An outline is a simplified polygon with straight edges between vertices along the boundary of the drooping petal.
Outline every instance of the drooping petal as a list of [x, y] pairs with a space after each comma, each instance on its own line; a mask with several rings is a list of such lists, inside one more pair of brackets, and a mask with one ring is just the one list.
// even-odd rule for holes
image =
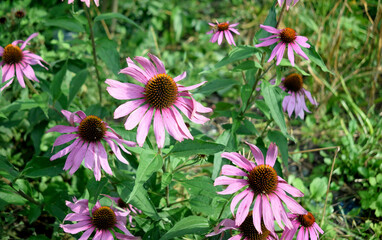
[[80, 238], [77, 240], [87, 240], [93, 232], [95, 229], [95, 227], [91, 227], [93, 228], [90, 228], [84, 232]]
[[187, 73], [185, 70], [182, 74], [172, 79], [176, 82], [183, 80], [185, 77], [186, 79]]
[[66, 155], [70, 152], [76, 147], [80, 140], [81, 139], [76, 139], [73, 143], [60, 151], [52, 156], [50, 159], [52, 161], [58, 158], [62, 157]]
[[104, 169], [104, 171], [110, 175], [113, 175], [112, 171], [109, 165], [106, 151], [104, 147], [101, 142], [98, 142], [98, 155], [102, 169]]
[[240, 226], [244, 221], [248, 215], [249, 211], [249, 209], [253, 201], [254, 193], [251, 191], [249, 191], [247, 195], [242, 201], [238, 208], [236, 216], [235, 223], [238, 226]]
[[274, 229], [274, 218], [269, 201], [266, 194], [263, 194], [262, 197], [262, 213], [264, 224], [267, 229]]
[[151, 125], [151, 121], [153, 116], [154, 108], [150, 108], [142, 118], [137, 130], [137, 142], [140, 147], [142, 147], [146, 138]]
[[57, 125], [53, 127], [46, 131], [48, 132], [52, 132], [67, 133], [78, 132], [78, 127], [67, 126], [63, 125]]
[[190, 86], [187, 86], [187, 87], [179, 85], [178, 88], [179, 91], [189, 91], [197, 88], [202, 85], [206, 83], [208, 81], [205, 81], [201, 82], [201, 83]]
[[140, 100], [129, 101], [121, 105], [115, 109], [114, 114], [114, 119], [117, 119], [126, 116], [135, 110], [142, 104], [145, 102], [145, 99], [138, 99]]
[[220, 192], [216, 192], [219, 194], [225, 195], [235, 193], [241, 189], [245, 186], [249, 185], [250, 184], [246, 181], [248, 180], [241, 179], [237, 179], [237, 181], [236, 182], [231, 184], [232, 185], [228, 185], [228, 187], [224, 190]]
[[58, 137], [57, 138], [54, 143], [53, 146], [58, 146], [66, 143], [74, 139], [80, 135], [76, 134], [64, 134], [66, 135], [62, 135]]
[[34, 33], [30, 35], [23, 43], [20, 48], [22, 50], [23, 50], [30, 40], [37, 36], [38, 34], [39, 33]]
[[280, 32], [281, 31], [273, 27], [265, 25], [260, 24], [260, 28], [261, 28], [268, 32], [275, 34], [279, 34]]
[[61, 224], [60, 226], [65, 232], [73, 234], [76, 234], [80, 232], [88, 229], [92, 227], [91, 221], [90, 220], [88, 221], [83, 221], [73, 224]]
[[222, 175], [240, 176], [248, 176], [248, 174], [243, 171], [242, 170], [231, 165], [223, 165], [221, 173], [222, 173]]
[[165, 137], [165, 130], [160, 110], [156, 110], [154, 116], [154, 132], [158, 148], [162, 148], [164, 147]]
[[133, 111], [127, 119], [124, 125], [126, 130], [131, 130], [137, 126], [138, 124], [142, 119], [142, 117], [148, 109], [149, 108], [149, 104], [146, 104]]
[[234, 212], [237, 204], [249, 193], [250, 189], [246, 189], [240, 193], [233, 198], [231, 203], [230, 205], [230, 209], [233, 216], [235, 216]]
[[299, 214], [304, 215], [302, 214], [307, 214], [307, 211], [299, 204], [292, 198], [286, 195], [281, 189], [277, 188], [275, 191], [275, 192], [286, 205], [289, 210], [293, 213]]

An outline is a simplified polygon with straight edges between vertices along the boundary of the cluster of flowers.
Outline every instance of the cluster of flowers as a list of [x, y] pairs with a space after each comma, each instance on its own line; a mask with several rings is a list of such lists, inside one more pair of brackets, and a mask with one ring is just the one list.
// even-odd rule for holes
[[[229, 239], [278, 239], [274, 229], [274, 220], [283, 230], [282, 239], [292, 239], [299, 228], [297, 239], [318, 239], [318, 232], [323, 233], [322, 229], [316, 224], [313, 215], [300, 206], [294, 199], [288, 196], [286, 192], [295, 197], [302, 197], [303, 193], [291, 186], [277, 174], [273, 167], [276, 161], [278, 152], [275, 144], [271, 144], [265, 158], [257, 146], [248, 143], [256, 163], [235, 152], [225, 152], [221, 156], [233, 162], [237, 167], [225, 164], [222, 169], [222, 176], [215, 179], [215, 185], [229, 185], [226, 189], [218, 194], [232, 194], [246, 188], [234, 197], [231, 203], [231, 212], [236, 220], [224, 219], [209, 236], [217, 235], [228, 229], [236, 229], [241, 233]], [[211, 112], [211, 108], [205, 107], [194, 99], [189, 91], [201, 86], [204, 82], [187, 87], [177, 83], [186, 77], [186, 72], [173, 78], [167, 73], [162, 61], [152, 54], [148, 54], [149, 59], [138, 55], [134, 60], [127, 58], [127, 67], [119, 71], [137, 80], [141, 84], [124, 83], [110, 79], [105, 80], [108, 93], [114, 98], [127, 101], [114, 110], [114, 119], [126, 117], [125, 130], [131, 130], [137, 127], [136, 142], [142, 147], [152, 124], [158, 148], [165, 147], [165, 131], [178, 141], [193, 138], [182, 116], [181, 112], [191, 121], [197, 124], [203, 124], [210, 119], [200, 114]], [[92, 115], [88, 116], [82, 111], [71, 112], [63, 109], [61, 112], [71, 126], [58, 125], [48, 130], [48, 132], [68, 133], [58, 137], [52, 146], [59, 146], [74, 141], [51, 157], [51, 161], [68, 155], [63, 169], [74, 175], [84, 161], [84, 167], [93, 170], [96, 181], [101, 179], [101, 167], [109, 176], [113, 174], [108, 162], [107, 154], [103, 142], [107, 143], [119, 161], [128, 164], [121, 151], [131, 154], [125, 147], [134, 147], [136, 143], [125, 140], [100, 118]], [[73, 202], [67, 201], [67, 206], [74, 212], [67, 215], [64, 221], [76, 221], [76, 224], [62, 224], [61, 226], [65, 232], [74, 234], [85, 231], [80, 239], [88, 239], [96, 229], [94, 239], [111, 239], [114, 235], [119, 239], [141, 239], [132, 235], [126, 228], [127, 215], [132, 226], [132, 216], [141, 212], [129, 204], [125, 204], [122, 199], [106, 196], [114, 202], [109, 206], [101, 206], [99, 200], [90, 212], [87, 200], [73, 198]], [[25, 87], [24, 76], [28, 79], [39, 82], [31, 65], [38, 64], [46, 69], [42, 62], [46, 63], [41, 57], [25, 49], [31, 39], [39, 35], [35, 32], [24, 41], [16, 40], [4, 48], [0, 47], [3, 86], [1, 91], [12, 83], [15, 76], [22, 87]], [[255, 47], [265, 47], [277, 43], [272, 52], [268, 62], [277, 57], [277, 66], [281, 61], [288, 46], [288, 58], [294, 67], [294, 51], [301, 56], [308, 59], [299, 46], [310, 48], [306, 37], [298, 36], [294, 30], [290, 28], [279, 30], [270, 26], [259, 25], [261, 28], [272, 34]], [[291, 116], [293, 112], [303, 120], [305, 112], [309, 112], [305, 104], [306, 95], [312, 104], [317, 105], [310, 92], [304, 89], [302, 77], [296, 73], [283, 78], [281, 88], [291, 94], [283, 99], [282, 107]], [[214, 33], [210, 41], [221, 45], [224, 35], [229, 44], [236, 45], [231, 32], [241, 34], [234, 28], [238, 23], [233, 24], [216, 22], [216, 24], [210, 23], [213, 28], [208, 34]], [[89, 7], [91, 0], [81, 0]], [[293, 0], [286, 0], [288, 10]], [[285, 211], [283, 203], [287, 206], [291, 213]], [[119, 229], [122, 233], [116, 232], [115, 228]], [[280, 7], [284, 2], [279, 0]], [[75, 0], [68, 0], [69, 4]], [[253, 204], [253, 211], [249, 210]], [[97, 7], [99, 2], [95, 0]]]

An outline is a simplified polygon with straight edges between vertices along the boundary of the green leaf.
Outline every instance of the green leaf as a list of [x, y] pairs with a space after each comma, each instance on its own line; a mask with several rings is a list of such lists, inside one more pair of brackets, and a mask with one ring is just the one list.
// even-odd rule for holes
[[262, 69], [262, 67], [259, 62], [248, 60], [246, 61], [245, 61], [241, 63], [232, 70], [235, 71], [243, 71], [251, 69], [260, 69], [258, 68]]
[[310, 187], [311, 197], [316, 199], [317, 200], [323, 199], [321, 198], [324, 196], [325, 196], [327, 189], [327, 180], [324, 179], [326, 178], [321, 178], [317, 177], [311, 182]]
[[133, 25], [143, 31], [143, 28], [142, 28], [136, 23], [132, 20], [125, 16], [120, 13], [104, 13], [99, 15], [94, 19], [95, 23], [97, 21], [111, 19], [115, 18], [118, 19], [123, 20]]
[[[292, 67], [292, 66], [289, 60], [285, 59], [282, 59], [279, 65], [280, 66], [288, 67]], [[310, 74], [306, 72], [296, 65], [295, 64], [294, 68], [303, 75], [306, 76], [310, 76]]]
[[100, 194], [107, 183], [108, 182], [107, 178], [102, 178], [100, 179], [102, 180], [98, 181], [93, 177], [88, 181], [87, 186], [87, 187], [89, 194], [89, 203], [94, 204], [95, 204]]
[[161, 190], [162, 190], [171, 183], [173, 177], [172, 173], [171, 173], [165, 172], [167, 173], [163, 173], [162, 177], [161, 186]]
[[17, 170], [15, 168], [4, 156], [0, 155], [0, 176], [1, 176], [11, 181], [12, 181], [17, 178], [19, 174]]
[[30, 204], [30, 209], [28, 215], [28, 220], [31, 224], [32, 223], [38, 219], [38, 218], [41, 214], [41, 207], [34, 204]]
[[[263, 25], [269, 26], [276, 27], [277, 22], [276, 15], [276, 8], [277, 0], [275, 0], [271, 8], [268, 13], [268, 16], [267, 16], [265, 21], [264, 21]], [[262, 29], [261, 29], [256, 33], [255, 38], [258, 40], [262, 38], [265, 38], [271, 35], [272, 34]]]
[[53, 80], [50, 87], [51, 92], [54, 100], [58, 99], [61, 93], [61, 86], [66, 74], [67, 70], [67, 62], [65, 62], [65, 63], [61, 68], [54, 76]]
[[214, 92], [227, 88], [231, 88], [232, 86], [237, 85], [240, 83], [236, 81], [231, 79], [221, 78], [223, 79], [217, 79], [212, 81], [208, 81], [205, 85], [201, 86], [197, 91], [199, 93], [201, 93], [207, 96]]
[[252, 94], [252, 86], [250, 84], [246, 84], [242, 86], [241, 90], [241, 94], [242, 106], [241, 111], [244, 112], [244, 111], [247, 107], [248, 100], [249, 100]]
[[229, 56], [224, 57], [222, 60], [215, 64], [215, 69], [219, 68], [226, 65], [237, 61], [243, 59], [248, 58], [255, 54], [255, 53], [259, 51], [258, 49], [252, 46], [239, 46], [235, 48], [227, 55]]
[[70, 105], [70, 104], [74, 98], [81, 88], [85, 81], [87, 77], [88, 71], [87, 73], [87, 69], [83, 69], [83, 70], [77, 73], [75, 77], [73, 77], [70, 83], [69, 94], [68, 105]]
[[131, 193], [127, 202], [130, 202], [135, 195], [138, 190], [143, 188], [144, 183], [151, 177], [153, 173], [158, 171], [162, 167], [163, 163], [163, 158], [158, 154], [153, 157], [152, 154], [149, 154], [143, 153], [140, 158], [140, 162], [136, 173], [136, 177], [134, 187]]
[[281, 132], [277, 131], [269, 131], [268, 133], [268, 137], [271, 142], [275, 142], [278, 147], [278, 148], [281, 153], [283, 163], [285, 168], [289, 167], [288, 166], [288, 144], [287, 139]]
[[61, 158], [53, 161], [50, 161], [48, 157], [34, 157], [30, 162], [29, 160], [21, 174], [27, 177], [34, 178], [42, 177], [44, 176], [48, 176], [52, 177], [58, 175], [64, 171], [63, 169], [65, 162], [65, 158]]
[[54, 26], [60, 28], [66, 29], [66, 30], [74, 32], [84, 32], [85, 30], [83, 26], [80, 22], [73, 18], [56, 18], [54, 19], [50, 19], [46, 20], [44, 24], [47, 26]]
[[261, 92], [267, 106], [269, 107], [271, 115], [276, 124], [280, 127], [281, 132], [286, 136], [288, 136], [286, 126], [284, 115], [281, 106], [281, 102], [282, 100], [279, 93], [278, 94], [275, 86], [271, 86], [268, 82], [264, 81], [263, 81], [261, 85]]
[[[211, 178], [214, 179], [218, 177], [220, 173], [222, 165], [223, 165], [223, 160], [221, 156], [221, 153], [224, 151], [222, 150], [219, 152], [214, 154], [214, 160], [212, 176]], [[225, 131], [217, 138], [216, 143], [227, 145], [229, 141], [230, 137], [230, 131]]]
[[114, 41], [104, 38], [96, 41], [97, 50], [97, 54], [102, 60], [108, 68], [110, 70], [116, 75], [117, 77], [121, 68], [120, 65], [120, 58], [119, 54], [117, 50], [117, 45]]
[[182, 20], [182, 9], [180, 7], [176, 7], [171, 10], [172, 23], [174, 28], [175, 34], [175, 40], [178, 42], [180, 39], [182, 32], [183, 27]]
[[[146, 191], [142, 188], [140, 188], [136, 193], [129, 203], [141, 210], [144, 214], [150, 217], [156, 221], [160, 219], [160, 217], [157, 212], [154, 205]], [[128, 202], [127, 200], [133, 189], [133, 183], [130, 181], [125, 181], [118, 184], [117, 185], [117, 190], [119, 194], [124, 201]]]
[[46, 113], [47, 107], [48, 97], [47, 93], [42, 92], [44, 93], [42, 93], [38, 95], [35, 95], [31, 98], [33, 99], [17, 100], [11, 104], [4, 107], [0, 110], [3, 113], [8, 115], [8, 114], [16, 111], [20, 111], [29, 110], [33, 108], [39, 107]]
[[193, 140], [185, 140], [176, 144], [169, 154], [179, 157], [187, 157], [193, 155], [200, 154], [211, 155], [221, 151], [224, 150], [225, 146], [220, 144], [215, 143], [207, 142], [197, 139]]
[[187, 234], [205, 234], [210, 229], [209, 227], [208, 220], [205, 218], [198, 216], [190, 216], [185, 218], [184, 218], [175, 224], [165, 235], [160, 238], [160, 240], [165, 240], [172, 239], [176, 237], [181, 237]]
[[316, 51], [314, 45], [308, 41], [307, 43], [310, 45], [310, 48], [306, 48], [302, 47], [302, 49], [308, 57], [310, 61], [311, 61], [321, 68], [321, 70], [323, 70], [325, 72], [332, 73], [330, 74], [334, 75], [326, 66], [321, 57]]

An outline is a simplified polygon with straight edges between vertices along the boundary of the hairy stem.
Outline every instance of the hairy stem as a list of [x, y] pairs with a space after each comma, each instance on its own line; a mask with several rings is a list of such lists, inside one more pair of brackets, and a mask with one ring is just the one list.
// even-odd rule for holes
[[90, 32], [90, 37], [92, 45], [92, 50], [94, 65], [96, 74], [98, 81], [97, 85], [98, 87], [100, 104], [102, 105], [102, 95], [101, 80], [100, 75], [98, 69], [98, 65], [96, 53], [96, 48], [94, 39], [94, 35], [92, 25], [92, 20], [90, 16], [90, 13], [84, 3], [83, 5], [84, 10], [87, 18]]

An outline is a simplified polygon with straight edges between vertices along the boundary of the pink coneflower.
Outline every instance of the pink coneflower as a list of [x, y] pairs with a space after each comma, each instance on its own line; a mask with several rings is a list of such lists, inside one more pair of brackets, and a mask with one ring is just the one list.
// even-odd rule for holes
[[[81, 2], [86, 2], [84, 3], [88, 6], [86, 7], [90, 7], [91, 0], [81, 0]], [[95, 3], [98, 8], [99, 5], [99, 0], [94, 0]], [[74, 0], [68, 0], [68, 4], [70, 4], [74, 2]], [[65, 0], [61, 0], [63, 1]]]
[[217, 41], [218, 41], [219, 46], [221, 44], [224, 36], [225, 34], [225, 37], [228, 42], [228, 44], [236, 46], [236, 45], [231, 32], [236, 33], [234, 34], [240, 35], [240, 34], [234, 27], [238, 25], [240, 23], [229, 24], [229, 22], [218, 23], [218, 21], [216, 21], [216, 24], [212, 23], [209, 23], [210, 27], [211, 25], [213, 29], [205, 34], [209, 34], [213, 33], [213, 35], [210, 41], [211, 42], [213, 43]]
[[183, 112], [193, 123], [203, 124], [210, 119], [199, 114], [213, 111], [212, 109], [205, 107], [194, 99], [188, 91], [196, 88], [205, 83], [204, 82], [188, 87], [176, 83], [186, 77], [186, 71], [174, 78], [167, 74], [163, 63], [154, 55], [148, 54], [151, 60], [155, 63], [156, 67], [150, 60], [140, 56], [134, 58], [144, 68], [142, 69], [129, 58], [127, 58], [128, 67], [119, 72], [129, 75], [144, 85], [144, 86], [128, 83], [123, 83], [107, 78], [106, 83], [110, 86], [106, 89], [112, 97], [121, 100], [129, 100], [121, 105], [115, 110], [114, 115], [115, 119], [128, 116], [124, 126], [128, 130], [134, 129], [139, 123], [137, 131], [137, 144], [142, 147], [151, 125], [152, 118], [154, 118], [153, 122], [153, 126], [158, 148], [163, 148], [165, 139], [165, 130], [178, 141], [183, 141], [183, 139], [193, 139], [179, 111]]
[[252, 144], [248, 144], [256, 161], [256, 164], [248, 160], [243, 156], [238, 153], [232, 152], [224, 152], [221, 156], [228, 159], [242, 169], [237, 168], [231, 165], [224, 165], [222, 168], [222, 175], [228, 175], [237, 177], [242, 175], [242, 179], [236, 178], [232, 178], [225, 176], [221, 176], [215, 179], [214, 185], [228, 185], [227, 189], [217, 194], [232, 194], [237, 192], [245, 186], [245, 190], [235, 196], [231, 203], [231, 211], [233, 215], [237, 204], [241, 201], [236, 214], [235, 224], [239, 226], [244, 222], [249, 212], [251, 205], [254, 200], [253, 215], [253, 222], [256, 229], [259, 233], [262, 233], [261, 224], [261, 218], [266, 228], [270, 230], [274, 230], [274, 220], [276, 220], [280, 227], [284, 228], [283, 223], [287, 226], [292, 227], [291, 222], [287, 217], [286, 212], [282, 203], [283, 201], [292, 213], [305, 214], [306, 210], [302, 207], [292, 198], [288, 196], [285, 191], [295, 197], [302, 197], [303, 193], [291, 186], [284, 180], [278, 176], [273, 166], [277, 158], [278, 151], [276, 144], [271, 143], [266, 156], [266, 162], [264, 162], [264, 158], [262, 153], [258, 147]]
[[[138, 240], [142, 238], [133, 236], [126, 228], [126, 219], [128, 212], [124, 211], [120, 211], [112, 206], [102, 206], [98, 200], [92, 210], [92, 214], [90, 215], [88, 203], [87, 199], [78, 200], [73, 197], [73, 203], [69, 201], [66, 201], [66, 205], [75, 213], [68, 214], [63, 221], [73, 221], [78, 222], [73, 224], [61, 224], [60, 226], [66, 233], [75, 234], [85, 231], [84, 232], [79, 240], [84, 240], [88, 239], [95, 229], [96, 232], [93, 239], [102, 240], [108, 240], [113, 239], [112, 231], [118, 239]], [[120, 229], [123, 233], [116, 232], [115, 228]]]
[[[63, 109], [62, 113], [70, 123], [72, 126], [57, 125], [46, 132], [72, 133], [59, 136], [54, 143], [53, 146], [61, 145], [73, 140], [74, 142], [54, 155], [50, 159], [51, 161], [69, 154], [64, 166], [64, 170], [70, 170], [69, 173], [72, 174], [77, 171], [84, 159], [85, 167], [94, 171], [94, 174], [97, 181], [101, 180], [101, 168], [105, 170], [105, 172], [111, 175], [113, 174], [108, 163], [107, 153], [101, 141], [104, 140], [110, 147], [119, 161], [126, 164], [129, 164], [127, 160], [121, 154], [120, 148], [126, 153], [130, 154], [122, 144], [132, 147], [136, 144], [133, 142], [124, 140], [105, 122], [96, 116], [86, 116], [85, 112], [79, 111], [72, 113]], [[74, 126], [76, 122], [79, 126]]]
[[322, 235], [324, 232], [315, 221], [315, 219], [313, 215], [309, 212], [307, 214], [303, 215], [292, 214], [288, 214], [288, 218], [292, 221], [293, 228], [290, 229], [286, 228], [283, 233], [281, 239], [284, 240], [291, 240], [293, 239], [296, 232], [300, 229], [297, 236], [296, 240], [308, 240], [310, 234], [310, 239], [315, 240], [319, 239], [319, 235], [318, 233], [319, 231]]
[[286, 48], [288, 45], [288, 57], [290, 61], [292, 66], [294, 66], [294, 51], [299, 55], [308, 60], [307, 56], [302, 50], [299, 45], [306, 48], [308, 48], [311, 46], [307, 43], [308, 39], [303, 36], [297, 36], [296, 31], [290, 28], [286, 28], [279, 30], [275, 28], [270, 26], [260, 25], [261, 28], [268, 32], [274, 34], [266, 38], [260, 39], [262, 43], [255, 45], [255, 47], [263, 47], [272, 45], [278, 43], [272, 52], [268, 61], [269, 62], [274, 59], [275, 56], [277, 56], [277, 60], [276, 65], [279, 65], [283, 57]]
[[[217, 235], [227, 230], [235, 230], [240, 231], [240, 234], [231, 237], [229, 240], [242, 240], [240, 239], [247, 240], [271, 240], [278, 239], [277, 234], [272, 230], [268, 230], [262, 222], [261, 225], [261, 234], [257, 231], [253, 223], [252, 212], [250, 212], [241, 225], [237, 225], [234, 220], [229, 219], [225, 219], [219, 223], [217, 227], [215, 227], [213, 232], [206, 235], [206, 237], [209, 237]], [[223, 233], [221, 237], [223, 237]], [[222, 227], [224, 228], [219, 228]]]
[[[38, 64], [46, 69], [48, 69], [40, 62], [42, 61], [46, 63], [41, 57], [29, 51], [24, 49], [30, 40], [38, 35], [38, 33], [34, 33], [28, 37], [26, 41], [18, 40], [15, 41], [3, 48], [0, 45], [0, 56], [2, 57], [2, 61], [0, 63], [2, 67], [2, 81], [3, 83], [9, 80], [9, 82], [2, 87], [0, 91], [9, 86], [13, 82], [13, 78], [16, 74], [17, 79], [21, 86], [21, 87], [25, 88], [24, 76], [29, 79], [33, 81], [39, 82], [35, 75], [34, 71], [31, 65], [35, 65]], [[16, 46], [20, 43], [22, 43], [21, 47]]]
[[143, 212], [132, 205], [127, 203], [120, 198], [108, 196], [109, 195], [102, 194], [105, 196], [106, 196], [112, 200], [116, 203], [118, 207], [128, 212], [129, 216], [129, 222], [132, 227], [136, 227], [134, 226], [132, 221], [133, 219], [133, 215], [137, 215], [142, 213]]
[[312, 96], [310, 92], [303, 87], [303, 79], [301, 75], [296, 73], [293, 73], [282, 79], [280, 86], [283, 90], [290, 94], [289, 96], [285, 96], [283, 100], [282, 105], [284, 112], [288, 112], [290, 118], [294, 111], [296, 117], [298, 116], [302, 119], [304, 119], [304, 112], [310, 113], [305, 103], [305, 95], [313, 105], [317, 106], [318, 104]]
[[[294, 6], [299, 0], [278, 0], [278, 3], [281, 8], [285, 1], [286, 1], [286, 8], [288, 11], [291, 5]], [[293, 2], [293, 5], [292, 4]]]

